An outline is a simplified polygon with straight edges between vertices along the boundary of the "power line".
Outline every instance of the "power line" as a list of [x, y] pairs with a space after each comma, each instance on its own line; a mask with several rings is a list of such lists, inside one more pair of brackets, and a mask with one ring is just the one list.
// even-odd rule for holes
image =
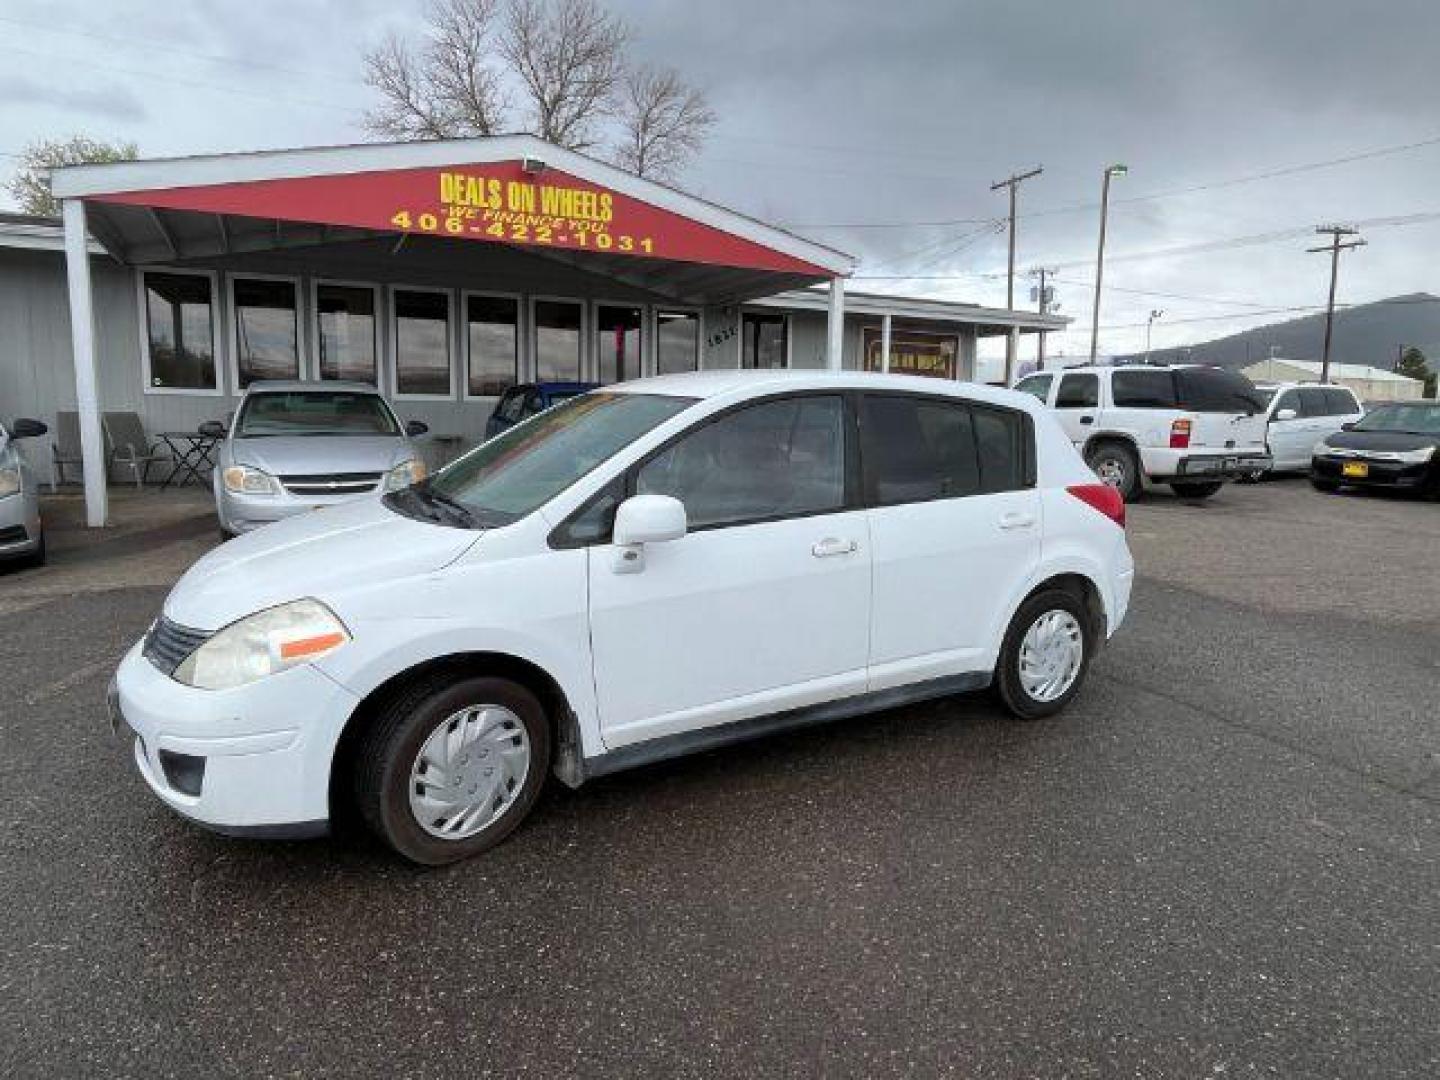
[[8, 16], [0, 16], [0, 22], [24, 28], [83, 37], [95, 40], [162, 51], [207, 62], [289, 74], [307, 78], [319, 78], [354, 88], [360, 85], [359, 80], [315, 69], [300, 69], [247, 58], [226, 56], [199, 52], [156, 39], [114, 35], [86, 29], [33, 22]]
[[[1113, 200], [1114, 205], [1129, 205], [1192, 194], [1308, 172], [1440, 145], [1440, 134], [1414, 141], [1354, 152], [1331, 158], [1276, 168], [1264, 171]], [[833, 224], [813, 224], [800, 227], [815, 228], [907, 228], [970, 223], [976, 219], [956, 218], [947, 220]], [[1098, 209], [1098, 202], [1083, 202], [1030, 211], [1028, 217], [1050, 216]]]
[[0, 46], [0, 50], [32, 57], [53, 63], [60, 62], [123, 74], [218, 92], [249, 97], [289, 106], [302, 105], [354, 115], [361, 110], [323, 102], [290, 96], [281, 97], [264, 93], [151, 71], [95, 62], [88, 59], [57, 56], [5, 44]]

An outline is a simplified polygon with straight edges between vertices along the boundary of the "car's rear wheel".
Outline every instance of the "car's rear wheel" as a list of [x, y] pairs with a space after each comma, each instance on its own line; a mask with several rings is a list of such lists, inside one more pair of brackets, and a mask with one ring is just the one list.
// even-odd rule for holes
[[1007, 630], [996, 672], [996, 685], [1003, 703], [1014, 716], [1024, 719], [1044, 717], [1060, 711], [1075, 696], [1084, 682], [1093, 650], [1093, 636], [1096, 631], [1083, 603], [1069, 592], [1054, 588], [1034, 595], [1021, 605]]
[[1223, 486], [1223, 481], [1207, 481], [1203, 482], [1177, 482], [1170, 485], [1175, 494], [1179, 497], [1189, 499], [1206, 499], [1218, 492]]
[[1327, 493], [1332, 493], [1338, 490], [1340, 484], [1336, 481], [1312, 476], [1310, 479], [1311, 486], [1317, 491]]
[[1127, 503], [1136, 501], [1143, 492], [1143, 482], [1138, 458], [1132, 449], [1124, 443], [1112, 440], [1103, 440], [1086, 449], [1086, 462], [1102, 482], [1117, 489]]
[[525, 818], [537, 798], [549, 766], [551, 749], [550, 726], [543, 707], [531, 691], [509, 680], [480, 676], [449, 676], [421, 682], [384, 705], [361, 743], [354, 768], [357, 805], [370, 828], [403, 857], [424, 865], [442, 865], [476, 855], [502, 840]]

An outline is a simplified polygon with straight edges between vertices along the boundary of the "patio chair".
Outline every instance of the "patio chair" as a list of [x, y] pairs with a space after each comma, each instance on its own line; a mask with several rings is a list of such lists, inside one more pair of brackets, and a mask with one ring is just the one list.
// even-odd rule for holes
[[147, 439], [138, 414], [131, 412], [105, 412], [102, 416], [102, 423], [109, 448], [110, 464], [130, 468], [137, 488], [141, 486], [148, 477], [148, 469], [155, 464], [173, 462], [173, 456], [162, 442], [152, 442]]
[[56, 416], [57, 422], [52, 435], [51, 452], [51, 490], [56, 490], [58, 485], [65, 482], [65, 468], [72, 465], [79, 467], [83, 465], [78, 420], [78, 413], [73, 411], [59, 411]]

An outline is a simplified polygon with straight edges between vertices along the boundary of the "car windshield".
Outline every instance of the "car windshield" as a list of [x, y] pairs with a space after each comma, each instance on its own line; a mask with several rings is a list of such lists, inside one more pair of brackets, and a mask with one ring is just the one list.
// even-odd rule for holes
[[1440, 435], [1440, 405], [1410, 404], [1397, 404], [1376, 408], [1356, 424], [1353, 430], [1366, 431], [1410, 433], [1432, 435]]
[[387, 403], [377, 394], [354, 391], [277, 391], [249, 394], [243, 404], [236, 422], [236, 437], [302, 436], [398, 435], [401, 429]]
[[535, 510], [641, 436], [694, 403], [692, 398], [632, 393], [594, 392], [572, 398], [484, 443], [412, 490], [414, 499], [435, 499], [464, 511], [473, 525], [493, 527], [515, 521]]

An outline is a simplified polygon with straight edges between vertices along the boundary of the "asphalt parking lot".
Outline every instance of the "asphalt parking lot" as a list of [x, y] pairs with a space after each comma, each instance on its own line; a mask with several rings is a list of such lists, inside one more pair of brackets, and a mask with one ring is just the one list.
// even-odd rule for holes
[[154, 614], [169, 584], [215, 537], [200, 497], [118, 505], [122, 526], [99, 542], [74, 526], [74, 501], [54, 505], [53, 565], [0, 578], [0, 1074], [22, 1076], [1106, 1076], [1436, 1076], [1440, 1062], [1440, 505], [1313, 492], [1301, 481], [1272, 481], [1188, 505], [1162, 493], [1131, 510], [1130, 533], [1141, 571], [1130, 619], [1067, 715], [1030, 725], [1011, 722], [984, 696], [928, 704], [610, 777], [572, 793], [553, 785], [528, 825], [486, 859], [428, 872], [401, 865], [361, 835], [290, 845], [220, 840], [181, 823], [148, 794], [106, 727], [101, 697], [113, 664]]

